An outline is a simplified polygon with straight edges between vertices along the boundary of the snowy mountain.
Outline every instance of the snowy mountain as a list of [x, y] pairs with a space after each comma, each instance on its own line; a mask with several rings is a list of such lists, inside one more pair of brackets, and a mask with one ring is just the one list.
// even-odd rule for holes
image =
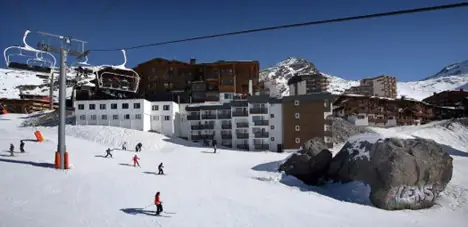
[[423, 80], [425, 80], [437, 78], [441, 78], [445, 77], [456, 76], [468, 77], [468, 60], [462, 62], [449, 65], [445, 67], [439, 72], [434, 75], [429, 77]]
[[[445, 67], [441, 72], [424, 80], [407, 82], [397, 82], [397, 91], [399, 97], [403, 96], [417, 100], [421, 100], [431, 95], [435, 92], [440, 92], [446, 90], [452, 90], [461, 88], [465, 85], [468, 89], [468, 61]], [[287, 84], [288, 79], [292, 77], [296, 73], [316, 73], [320, 71], [315, 66], [315, 65], [302, 58], [288, 58], [271, 67], [261, 70], [260, 75], [260, 80], [264, 82], [265, 87], [271, 91], [276, 96], [284, 96], [289, 95], [289, 88]], [[319, 72], [323, 75], [329, 78], [330, 82], [328, 91], [334, 94], [340, 94], [345, 90], [353, 86], [359, 85], [359, 81], [348, 80], [335, 76], [329, 75], [323, 72]]]
[[[20, 93], [24, 94], [39, 95], [44, 95], [48, 96], [50, 88], [50, 78], [48, 75], [40, 74], [29, 72], [6, 69], [0, 69], [0, 98], [8, 98], [12, 99], [19, 98]], [[71, 97], [72, 91], [72, 86], [71, 81], [77, 77], [74, 73], [69, 73], [67, 76], [67, 98]], [[55, 100], [58, 100], [58, 76], [59, 75], [55, 74], [53, 92]], [[79, 84], [83, 84], [87, 86], [95, 86], [90, 81], [95, 78], [89, 77], [86, 78], [83, 78], [78, 81]]]
[[[199, 226], [210, 227], [229, 226], [233, 227], [328, 226], [370, 227], [377, 225], [383, 227], [408, 226], [434, 227], [443, 226], [465, 227], [468, 207], [468, 127], [457, 123], [445, 126], [439, 123], [417, 126], [396, 127], [389, 129], [379, 129], [388, 133], [401, 134], [433, 139], [441, 144], [453, 158], [453, 177], [433, 207], [425, 210], [385, 211], [372, 206], [368, 197], [370, 187], [356, 182], [345, 184], [332, 184], [322, 187], [314, 187], [305, 185], [295, 178], [276, 171], [278, 166], [289, 154], [268, 152], [244, 152], [219, 148], [216, 155], [206, 148], [182, 139], [167, 137], [159, 134], [106, 126], [80, 126], [66, 125], [66, 140], [71, 169], [66, 171], [52, 169], [57, 141], [57, 127], [20, 127], [23, 118], [32, 119], [33, 115], [0, 114], [0, 146], [6, 150], [12, 142], [18, 151], [19, 140], [33, 139], [35, 130], [41, 130], [45, 141], [41, 143], [26, 141], [25, 153], [15, 152], [14, 158], [2, 150], [0, 157], [1, 178], [0, 183], [0, 226], [17, 227], [23, 226], [72, 227], [94, 226], [105, 227], [118, 226], [163, 227]], [[157, 191], [161, 191], [161, 198], [165, 212], [160, 216], [154, 216], [154, 196]], [[138, 142], [143, 142], [143, 152], [137, 153], [118, 149], [125, 141], [131, 148]], [[135, 154], [139, 155], [141, 168], [133, 167], [132, 158]], [[163, 161], [165, 175], [157, 175], [157, 165]], [[106, 148], [114, 148], [112, 158], [104, 158]]]

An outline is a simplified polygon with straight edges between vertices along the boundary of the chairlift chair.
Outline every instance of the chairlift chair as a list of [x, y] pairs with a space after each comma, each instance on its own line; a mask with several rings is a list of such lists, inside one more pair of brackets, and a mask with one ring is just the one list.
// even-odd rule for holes
[[125, 50], [122, 50], [124, 60], [123, 64], [115, 66], [116, 65], [101, 65], [97, 71], [99, 88], [102, 89], [107, 89], [117, 91], [129, 92], [136, 93], [138, 89], [140, 78], [137, 72], [132, 69], [130, 69], [125, 66], [127, 59]]
[[[44, 51], [38, 50], [28, 45], [26, 41], [27, 37], [30, 31], [26, 29], [23, 39], [24, 46], [13, 46], [7, 47], [4, 51], [4, 56], [5, 62], [8, 68], [22, 71], [26, 71], [30, 72], [50, 74], [55, 68], [56, 63], [56, 59], [54, 55], [48, 52]], [[15, 56], [20, 56], [28, 59], [24, 62], [16, 62], [11, 59]], [[22, 52], [27, 52], [34, 53], [36, 57], [26, 55]]]

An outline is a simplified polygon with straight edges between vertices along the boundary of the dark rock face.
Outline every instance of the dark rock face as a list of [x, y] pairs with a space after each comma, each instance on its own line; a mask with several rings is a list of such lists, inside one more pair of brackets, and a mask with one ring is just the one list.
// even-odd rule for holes
[[323, 155], [323, 151], [314, 156], [315, 149], [307, 150], [302, 154], [294, 155], [283, 164], [285, 173], [295, 176], [307, 184], [318, 184], [313, 179], [329, 179], [343, 183], [354, 181], [360, 181], [371, 186], [371, 192], [369, 196], [372, 203], [377, 207], [388, 210], [409, 209], [421, 209], [433, 206], [437, 197], [445, 188], [451, 179], [453, 170], [452, 158], [433, 140], [419, 139], [404, 139], [396, 138], [378, 139], [376, 136], [374, 140], [369, 138], [350, 140], [332, 160], [330, 156]]
[[310, 157], [309, 153], [299, 154], [298, 153], [294, 154], [284, 163], [280, 166], [279, 170], [285, 172], [286, 174], [294, 176], [302, 181], [307, 184], [314, 185], [319, 185], [324, 183], [327, 179], [327, 172], [332, 159], [332, 153], [328, 150], [324, 149], [316, 155]]

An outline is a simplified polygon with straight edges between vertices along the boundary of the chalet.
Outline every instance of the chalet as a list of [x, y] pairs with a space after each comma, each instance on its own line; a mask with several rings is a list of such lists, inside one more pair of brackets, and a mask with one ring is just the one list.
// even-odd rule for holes
[[333, 105], [335, 107], [333, 111], [335, 116], [342, 117], [357, 125], [365, 126], [366, 125], [389, 127], [400, 125], [416, 125], [426, 123], [433, 119], [434, 115], [432, 106], [426, 103], [402, 97], [401, 99], [395, 99], [373, 96], [353, 95], [350, 94], [346, 95], [342, 95], [336, 99]]
[[465, 91], [462, 89], [459, 90], [449, 91], [449, 90], [438, 93], [435, 93], [431, 96], [424, 99], [423, 102], [438, 106], [463, 107], [463, 102], [466, 97], [468, 97], [468, 91]]

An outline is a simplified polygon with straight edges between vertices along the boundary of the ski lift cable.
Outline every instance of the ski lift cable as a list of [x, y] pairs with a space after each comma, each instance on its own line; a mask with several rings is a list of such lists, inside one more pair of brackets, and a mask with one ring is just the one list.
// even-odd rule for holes
[[302, 27], [316, 25], [333, 23], [349, 21], [375, 18], [417, 13], [450, 9], [457, 8], [466, 7], [468, 6], [468, 2], [463, 2], [459, 3], [449, 4], [428, 7], [418, 8], [378, 13], [356, 16], [338, 18], [332, 19], [313, 21], [275, 26], [245, 30], [210, 35], [187, 38], [168, 41], [161, 42], [128, 47], [124, 48], [98, 49], [92, 49], [88, 51], [100, 52], [109, 51], [119, 51], [123, 49], [127, 50], [143, 48], [184, 42], [207, 39], [229, 36], [252, 33], [266, 31], [285, 29], [287, 28]]

